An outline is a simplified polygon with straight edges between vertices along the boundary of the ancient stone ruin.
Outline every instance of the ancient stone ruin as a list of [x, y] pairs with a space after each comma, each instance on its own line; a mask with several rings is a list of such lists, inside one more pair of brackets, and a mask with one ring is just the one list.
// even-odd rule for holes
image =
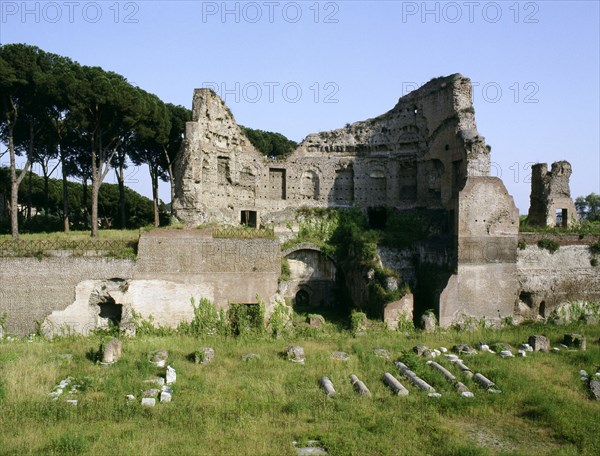
[[570, 163], [566, 161], [560, 161], [552, 164], [550, 173], [546, 163], [539, 163], [532, 166], [532, 185], [528, 218], [528, 224], [538, 226], [570, 226], [577, 218], [576, 209], [570, 194], [570, 187], [569, 182], [572, 171]]
[[[435, 235], [401, 248], [378, 246], [376, 262], [396, 274], [385, 279], [386, 290], [397, 290], [400, 282], [410, 285], [412, 292], [376, 311], [394, 329], [402, 321], [428, 321], [431, 326], [468, 325], [485, 319], [491, 323], [513, 318], [546, 319], [567, 301], [600, 299], [600, 279], [589, 245], [595, 240], [560, 238], [560, 250], [553, 254], [538, 246], [538, 233], [519, 233], [519, 212], [500, 178], [490, 176], [490, 148], [477, 130], [472, 102], [471, 80], [457, 74], [434, 79], [400, 99], [392, 109], [377, 117], [352, 123], [336, 130], [308, 135], [286, 159], [265, 158], [247, 139], [224, 102], [210, 89], [196, 89], [193, 100], [193, 120], [186, 125], [186, 137], [175, 168], [176, 188], [174, 206], [178, 217], [191, 229], [143, 231], [139, 241], [136, 261], [100, 257], [48, 256], [40, 260], [0, 254], [0, 314], [6, 310], [8, 331], [25, 334], [34, 332], [36, 319], [46, 334], [80, 332], [117, 325], [124, 331], [132, 326], [134, 314], [171, 328], [195, 316], [189, 299], [206, 298], [223, 310], [231, 303], [254, 305], [265, 302], [267, 319], [277, 304], [283, 302], [307, 309], [340, 306], [339, 295], [358, 306], [368, 301], [374, 271], [343, 263], [314, 244], [296, 244], [284, 251], [281, 246], [300, 208], [355, 208], [363, 212], [372, 228], [384, 227], [389, 213], [424, 214], [431, 223]], [[544, 163], [533, 166], [529, 223], [546, 226], [571, 223], [576, 214], [569, 190], [570, 164], [565, 161], [554, 163], [549, 173]], [[277, 238], [250, 239], [214, 236], [210, 229], [197, 230], [197, 224], [272, 226]], [[287, 277], [282, 280], [282, 260], [288, 267]]]

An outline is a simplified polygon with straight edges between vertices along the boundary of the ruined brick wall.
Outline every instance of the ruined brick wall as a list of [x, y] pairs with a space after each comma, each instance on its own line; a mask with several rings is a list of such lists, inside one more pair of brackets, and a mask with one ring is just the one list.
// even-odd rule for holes
[[0, 258], [0, 314], [7, 312], [7, 332], [21, 335], [33, 333], [36, 329], [36, 321], [42, 322], [52, 311], [64, 309], [75, 301], [76, 286], [84, 280], [132, 279], [135, 262], [128, 260], [120, 260], [104, 258], [59, 257], [55, 258]]
[[194, 94], [193, 121], [187, 124], [186, 139], [179, 158], [176, 173], [176, 195], [175, 206], [178, 216], [188, 225], [210, 222], [240, 224], [244, 211], [254, 211], [258, 223], [280, 223], [293, 215], [292, 209], [302, 206], [323, 207], [392, 207], [402, 209], [424, 207], [453, 210], [459, 190], [468, 176], [489, 175], [489, 150], [476, 128], [471, 98], [472, 87], [468, 79], [459, 74], [430, 81], [419, 89], [401, 98], [392, 110], [375, 118], [357, 122], [337, 130], [309, 135], [286, 160], [270, 160], [257, 152], [240, 130], [228, 108], [215, 93], [207, 89], [197, 89]]
[[[592, 266], [593, 256], [588, 245], [583, 244], [571, 245], [563, 243], [554, 254], [534, 244], [518, 251], [517, 269], [518, 273], [519, 299], [515, 310], [515, 314], [526, 319], [547, 318], [561, 303], [579, 301], [600, 301], [600, 266]], [[592, 242], [589, 238], [587, 244]]]
[[564, 227], [572, 224], [577, 218], [577, 212], [570, 194], [570, 178], [572, 171], [570, 163], [566, 161], [560, 161], [552, 164], [550, 173], [548, 171], [546, 163], [539, 163], [532, 166], [532, 180], [530, 199], [530, 207], [528, 215], [528, 223], [533, 226], [556, 226], [559, 221]]
[[36, 321], [44, 323], [46, 333], [60, 333], [65, 327], [74, 332], [85, 333], [104, 324], [98, 302], [98, 295], [102, 295], [121, 308], [123, 317], [131, 316], [133, 310], [145, 318], [153, 317], [155, 322], [163, 326], [175, 327], [182, 321], [189, 321], [194, 317], [190, 299], [208, 298], [223, 309], [231, 302], [242, 303], [257, 303], [257, 296], [266, 302], [277, 293], [281, 265], [279, 243], [273, 240], [214, 239], [196, 231], [173, 230], [165, 231], [159, 230], [141, 234], [137, 261], [94, 258], [60, 257], [56, 258], [0, 258], [0, 314], [7, 312], [7, 332], [23, 335], [36, 331]]

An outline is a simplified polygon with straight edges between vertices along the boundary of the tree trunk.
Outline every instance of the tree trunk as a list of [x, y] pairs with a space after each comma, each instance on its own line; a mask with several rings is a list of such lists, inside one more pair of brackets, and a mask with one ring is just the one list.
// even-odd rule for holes
[[27, 222], [30, 223], [31, 222], [32, 200], [32, 173], [31, 171], [28, 175], [28, 179], [27, 198], [27, 216], [26, 214]]
[[44, 211], [46, 220], [48, 219], [49, 213], [49, 176], [46, 169], [44, 169]]
[[171, 215], [176, 217], [176, 212], [174, 206], [175, 190], [175, 186], [173, 172], [173, 164], [170, 159], [166, 148], [163, 145], [163, 149], [167, 165], [167, 170], [169, 178], [170, 189], [171, 207], [170, 211]]
[[18, 221], [18, 181], [16, 173], [16, 162], [13, 138], [13, 130], [12, 126], [8, 126], [8, 136], [10, 159], [11, 194], [10, 202], [11, 220], [11, 231], [13, 240], [19, 240]]
[[100, 184], [99, 179], [92, 177], [92, 202], [91, 225], [91, 237], [98, 238], [98, 199]]
[[152, 190], [153, 202], [154, 224], [155, 227], [159, 227], [160, 223], [159, 217], [158, 202], [158, 172], [151, 172]]
[[62, 181], [63, 187], [62, 191], [63, 205], [63, 220], [64, 232], [67, 233], [70, 231], [69, 214], [68, 193], [67, 174], [65, 164], [65, 159], [64, 152], [62, 148], [59, 143], [60, 159], [62, 171]]
[[126, 229], [127, 220], [126, 213], [125, 195], [124, 176], [124, 163], [120, 159], [118, 169], [115, 170], [115, 175], [116, 173], [119, 189], [119, 208], [121, 225], [121, 229]]

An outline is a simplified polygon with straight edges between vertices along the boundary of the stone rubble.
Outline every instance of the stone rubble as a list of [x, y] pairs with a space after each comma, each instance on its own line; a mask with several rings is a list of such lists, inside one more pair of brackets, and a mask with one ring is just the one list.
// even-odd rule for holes
[[414, 384], [421, 389], [432, 392], [436, 392], [434, 388], [418, 376], [403, 363], [399, 361], [395, 363], [395, 364], [398, 369]]
[[331, 355], [332, 358], [337, 360], [346, 362], [349, 361], [350, 357], [346, 352], [340, 351], [334, 351], [336, 352], [332, 352]]
[[303, 346], [289, 346], [286, 351], [287, 359], [295, 363], [298, 363], [304, 365], [305, 363], [305, 354]]
[[390, 387], [395, 395], [405, 396], [409, 395], [409, 390], [402, 385], [392, 374], [386, 372], [383, 376], [382, 381]]
[[215, 352], [213, 348], [209, 347], [204, 347], [194, 353], [194, 362], [197, 364], [201, 364], [205, 365], [213, 362], [215, 356]]
[[335, 396], [336, 393], [332, 382], [331, 381], [328, 377], [325, 376], [321, 378], [320, 382], [323, 389], [327, 397], [331, 397]]
[[355, 375], [351, 373], [350, 378], [351, 384], [355, 387], [356, 391], [361, 395], [368, 396], [366, 397], [371, 397], [371, 393], [364, 383]]
[[118, 361], [122, 354], [122, 343], [118, 338], [114, 338], [104, 345], [102, 356], [102, 364], [112, 364]]
[[595, 400], [596, 400], [600, 401], [600, 379], [596, 378], [593, 378], [590, 382], [589, 387], [590, 385], [590, 391]]
[[374, 349], [373, 352], [375, 355], [375, 356], [386, 359], [390, 359], [391, 357], [391, 355], [389, 351], [385, 349], [377, 348], [379, 349]]
[[296, 441], [293, 442], [294, 447], [296, 448], [296, 452], [297, 456], [325, 456], [328, 454], [325, 448], [321, 447], [321, 442], [317, 440], [308, 440], [307, 446], [303, 447], [298, 447], [299, 443]]
[[176, 372], [174, 368], [170, 366], [167, 366], [166, 370], [165, 381], [167, 385], [169, 385], [176, 382]]
[[161, 368], [166, 366], [166, 361], [168, 360], [169, 354], [167, 350], [160, 350], [156, 352], [149, 355], [149, 359], [152, 364], [156, 366]]
[[143, 406], [154, 407], [156, 404], [156, 399], [152, 397], [145, 397], [141, 399], [141, 405]]
[[453, 351], [459, 354], [466, 355], [474, 355], [478, 352], [467, 344], [458, 344], [453, 347]]
[[528, 344], [532, 347], [534, 351], [538, 351], [547, 352], [550, 350], [550, 342], [548, 338], [544, 336], [540, 335], [531, 335], [528, 340]]

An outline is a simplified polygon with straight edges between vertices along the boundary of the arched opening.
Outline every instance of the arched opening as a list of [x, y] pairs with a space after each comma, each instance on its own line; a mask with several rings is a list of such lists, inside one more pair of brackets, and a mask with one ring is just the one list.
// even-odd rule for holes
[[310, 295], [306, 289], [300, 289], [296, 294], [294, 299], [293, 306], [295, 310], [300, 312], [310, 310], [311, 304]]

